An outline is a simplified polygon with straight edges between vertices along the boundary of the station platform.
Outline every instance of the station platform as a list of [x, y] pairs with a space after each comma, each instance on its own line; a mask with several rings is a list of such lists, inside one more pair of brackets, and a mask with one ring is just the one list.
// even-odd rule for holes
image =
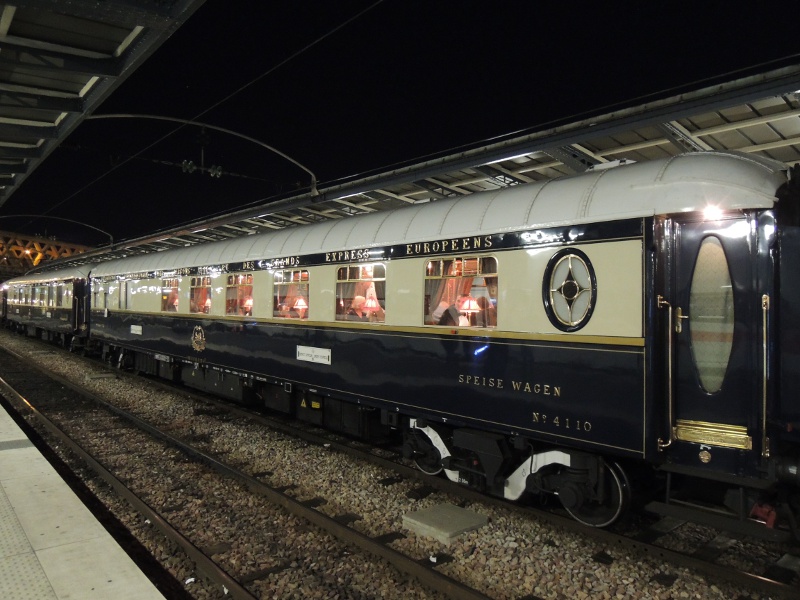
[[13, 420], [4, 408], [0, 405], [0, 598], [19, 600], [114, 599], [137, 600], [164, 599], [162, 595], [68, 486]]

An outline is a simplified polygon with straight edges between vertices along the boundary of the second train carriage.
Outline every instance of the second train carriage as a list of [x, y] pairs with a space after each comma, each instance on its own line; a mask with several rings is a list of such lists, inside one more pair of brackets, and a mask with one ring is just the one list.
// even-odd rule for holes
[[392, 428], [405, 431], [405, 450], [422, 468], [514, 500], [527, 491], [555, 493], [573, 517], [595, 527], [612, 523], [626, 506], [630, 491], [624, 465], [651, 464], [677, 476], [717, 480], [739, 491], [741, 508], [763, 498], [797, 512], [800, 414], [797, 296], [800, 286], [797, 191], [780, 164], [739, 155], [703, 152], [379, 213], [99, 264], [92, 270], [92, 338], [120, 362], [238, 400], [254, 400], [312, 422], [356, 435], [377, 436]]
[[73, 347], [77, 344], [82, 346], [88, 338], [89, 314], [88, 281], [91, 264], [47, 273], [28, 274], [8, 281], [3, 285], [5, 309], [4, 315], [11, 328], [30, 335], [59, 341], [66, 347]]

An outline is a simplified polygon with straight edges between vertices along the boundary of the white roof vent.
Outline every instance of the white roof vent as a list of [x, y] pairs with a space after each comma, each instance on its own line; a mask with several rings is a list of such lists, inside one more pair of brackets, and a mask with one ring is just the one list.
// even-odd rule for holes
[[629, 164], [634, 164], [636, 161], [628, 159], [620, 159], [596, 164], [589, 167], [588, 171], [597, 171], [609, 169]]

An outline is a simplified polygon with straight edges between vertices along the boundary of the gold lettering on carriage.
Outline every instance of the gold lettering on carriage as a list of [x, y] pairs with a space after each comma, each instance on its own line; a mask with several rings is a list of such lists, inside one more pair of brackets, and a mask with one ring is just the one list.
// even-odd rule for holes
[[540, 412], [533, 412], [532, 415], [533, 424], [543, 428], [557, 428], [587, 433], [592, 432], [592, 424], [589, 420], [578, 419], [561, 415], [550, 415]]
[[299, 256], [291, 256], [287, 257], [282, 257], [266, 260], [268, 259], [261, 260], [256, 263], [259, 269], [263, 269], [268, 270], [299, 266], [301, 261]]
[[[458, 374], [458, 382], [461, 384], [480, 387], [484, 387], [500, 389], [510, 389], [515, 392], [526, 393], [536, 395], [560, 397], [562, 392], [561, 386], [549, 383], [533, 382], [513, 380], [505, 380], [501, 378], [486, 377], [481, 375]], [[511, 384], [509, 388], [508, 383]]]
[[512, 387], [515, 391], [540, 395], [559, 397], [561, 396], [561, 386], [557, 386], [551, 384], [533, 383], [525, 381], [512, 381]]
[[430, 242], [406, 244], [406, 256], [413, 256], [429, 254], [436, 254], [453, 252], [483, 250], [491, 248], [493, 244], [492, 236], [472, 236], [474, 237], [454, 238], [434, 241]]
[[493, 378], [481, 376], [459, 374], [458, 379], [459, 383], [481, 387], [487, 387], [499, 389], [504, 389], [504, 380], [500, 378]]
[[362, 249], [357, 249], [325, 253], [325, 262], [328, 263], [332, 262], [368, 260], [371, 256], [369, 248], [360, 248]]

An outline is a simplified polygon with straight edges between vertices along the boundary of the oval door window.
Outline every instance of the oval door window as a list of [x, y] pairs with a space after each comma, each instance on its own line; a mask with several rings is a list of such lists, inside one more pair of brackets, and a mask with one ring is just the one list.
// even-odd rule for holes
[[734, 300], [728, 264], [723, 248], [718, 238], [710, 236], [702, 240], [698, 254], [691, 283], [689, 307], [689, 324], [692, 353], [702, 387], [709, 393], [715, 393], [721, 389], [732, 349], [734, 325]]

